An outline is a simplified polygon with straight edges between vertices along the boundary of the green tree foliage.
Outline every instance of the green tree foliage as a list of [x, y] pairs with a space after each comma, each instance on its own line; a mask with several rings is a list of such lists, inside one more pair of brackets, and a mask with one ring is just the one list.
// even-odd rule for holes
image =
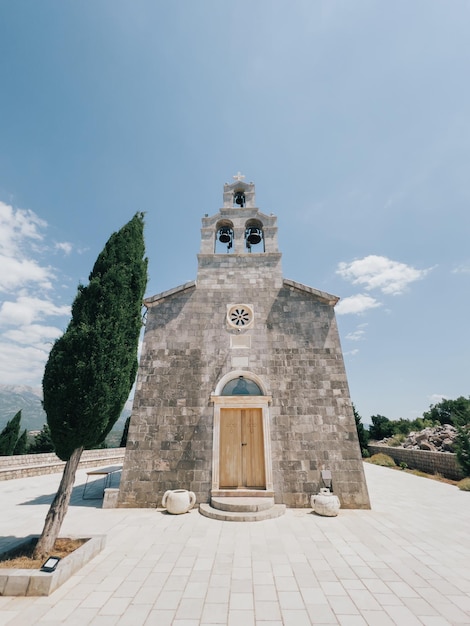
[[141, 314], [142, 300], [147, 278], [147, 262], [144, 258], [143, 214], [136, 214], [132, 220], [118, 232], [112, 235], [96, 261], [87, 286], [80, 285], [72, 309], [72, 318], [64, 335], [55, 342], [46, 365], [43, 381], [44, 399], [43, 403], [56, 452], [61, 459], [66, 461], [78, 447], [91, 448], [102, 443], [121, 413], [128, 396], [136, 375], [138, 338], [141, 330]]
[[367, 431], [362, 423], [362, 419], [356, 409], [355, 405], [353, 403], [353, 411], [355, 419], [360, 448], [362, 457], [365, 457], [369, 456], [368, 448], [369, 438], [369, 432]]
[[454, 400], [444, 399], [435, 405], [431, 405], [429, 411], [423, 413], [423, 418], [439, 422], [441, 425], [447, 423], [456, 426], [462, 425], [470, 423], [470, 398], [465, 398], [463, 395]]
[[35, 435], [34, 439], [28, 448], [28, 453], [33, 454], [45, 453], [54, 452], [54, 445], [52, 441], [51, 434], [48, 424], [44, 424], [40, 432], [36, 435]]
[[46, 366], [43, 379], [44, 406], [56, 453], [61, 459], [67, 461], [59, 488], [46, 518], [44, 529], [35, 549], [35, 557], [42, 558], [52, 548], [68, 507], [76, 471], [83, 449], [100, 445], [119, 417], [132, 387], [137, 371], [137, 351], [141, 325], [142, 301], [147, 280], [147, 263], [143, 235], [143, 213], [138, 213], [122, 228], [111, 236], [95, 263], [87, 286], [79, 285], [78, 293], [72, 306], [72, 317], [65, 334], [54, 343]]
[[369, 434], [371, 439], [376, 440], [380, 440], [384, 438], [391, 437], [394, 433], [394, 429], [392, 421], [386, 417], [381, 415], [375, 415], [371, 417], [372, 424], [369, 429]]
[[28, 439], [27, 440], [28, 434], [26, 429], [24, 429], [21, 435], [18, 439], [15, 446], [13, 453], [15, 455], [22, 455], [27, 453]]
[[123, 432], [120, 443], [120, 447], [126, 447], [127, 443], [128, 434], [131, 416], [130, 416], [126, 419]]
[[457, 436], [455, 442], [457, 460], [463, 471], [466, 476], [470, 478], [470, 424], [463, 426], [457, 426]]
[[8, 456], [13, 455], [17, 441], [18, 441], [20, 431], [21, 411], [20, 409], [12, 419], [8, 421], [5, 427], [0, 434], [0, 456]]

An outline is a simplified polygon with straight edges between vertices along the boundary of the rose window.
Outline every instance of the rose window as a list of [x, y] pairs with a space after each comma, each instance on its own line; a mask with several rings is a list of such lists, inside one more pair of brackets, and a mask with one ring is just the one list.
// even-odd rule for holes
[[253, 321], [253, 311], [251, 307], [245, 304], [241, 304], [228, 307], [228, 311], [227, 315], [228, 323], [233, 327], [240, 329], [249, 327]]

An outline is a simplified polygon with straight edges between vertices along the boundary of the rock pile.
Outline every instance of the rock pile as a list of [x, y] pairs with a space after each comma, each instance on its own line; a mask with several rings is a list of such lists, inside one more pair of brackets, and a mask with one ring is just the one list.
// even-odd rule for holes
[[453, 426], [449, 424], [445, 424], [437, 427], [430, 427], [418, 432], [410, 432], [401, 447], [418, 450], [424, 450], [440, 452], [455, 452], [455, 440], [457, 433], [457, 429]]

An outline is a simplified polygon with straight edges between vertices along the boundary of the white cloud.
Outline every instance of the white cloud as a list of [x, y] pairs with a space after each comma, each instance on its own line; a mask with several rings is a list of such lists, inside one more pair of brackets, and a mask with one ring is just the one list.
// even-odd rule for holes
[[56, 327], [35, 324], [24, 326], [20, 326], [19, 328], [10, 330], [4, 333], [4, 337], [19, 344], [35, 346], [41, 349], [45, 349], [49, 350], [52, 345], [53, 341], [63, 334], [62, 330]]
[[342, 299], [335, 308], [335, 310], [338, 315], [347, 314], [360, 314], [367, 310], [381, 306], [381, 303], [371, 296], [364, 294], [359, 294]]
[[350, 281], [352, 284], [363, 285], [367, 291], [374, 289], [379, 289], [385, 294], [397, 295], [403, 293], [409, 284], [425, 277], [430, 270], [429, 269], [419, 270], [400, 262], [394, 261], [382, 256], [371, 255], [354, 261], [350, 263], [342, 262], [338, 265], [337, 273], [345, 279]]
[[37, 386], [42, 378], [45, 363], [47, 359], [49, 351], [32, 346], [19, 345], [15, 343], [11, 343], [0, 340], [0, 380], [2, 384], [9, 384], [16, 385], [21, 384], [26, 385]]
[[31, 211], [16, 209], [0, 201], [0, 265], [2, 269], [0, 277], [0, 291], [7, 292], [15, 291], [28, 284], [35, 283], [44, 289], [51, 289], [51, 280], [54, 275], [51, 267], [42, 266], [34, 259], [30, 258], [31, 254], [38, 242], [43, 242], [42, 230], [47, 224]]
[[50, 253], [54, 248], [68, 255], [72, 250], [72, 245], [67, 242], [52, 244], [46, 240], [46, 223], [31, 211], [17, 209], [0, 201], [0, 265], [2, 269], [0, 277], [0, 383], [17, 385], [21, 384], [37, 386], [41, 380], [48, 355], [55, 339], [64, 332], [56, 326], [61, 323], [51, 323], [51, 318], [63, 318], [64, 326], [70, 315], [70, 307], [53, 303], [56, 279], [55, 270], [41, 261], [42, 255]]
[[60, 242], [55, 244], [55, 248], [60, 251], [64, 252], [65, 255], [69, 255], [72, 251], [73, 247], [71, 243], [69, 242]]
[[357, 330], [352, 332], [346, 335], [346, 339], [353, 341], [360, 341], [364, 339], [365, 331], [360, 329]]
[[2, 304], [0, 308], [0, 325], [11, 325], [18, 326], [31, 324], [35, 321], [39, 321], [51, 316], [65, 316], [70, 314], [70, 306], [59, 306], [48, 300], [24, 295], [18, 297], [16, 301], [7, 301]]
[[359, 353], [359, 349], [352, 349], [354, 350], [344, 352], [343, 355], [346, 356], [354, 356], [358, 354]]
[[462, 264], [456, 267], [452, 270], [452, 273], [457, 274], [470, 274], [470, 262], [468, 263]]
[[0, 254], [0, 265], [2, 268], [2, 272], [0, 276], [0, 291], [7, 292], [11, 292], [29, 283], [37, 283], [42, 289], [50, 289], [52, 285], [50, 280], [52, 273], [51, 268], [41, 267], [36, 261], [25, 258], [22, 259], [5, 256]]
[[15, 254], [20, 244], [25, 240], [42, 240], [43, 236], [39, 231], [48, 224], [42, 220], [33, 212], [28, 210], [16, 209], [0, 201], [0, 249], [5, 254]]

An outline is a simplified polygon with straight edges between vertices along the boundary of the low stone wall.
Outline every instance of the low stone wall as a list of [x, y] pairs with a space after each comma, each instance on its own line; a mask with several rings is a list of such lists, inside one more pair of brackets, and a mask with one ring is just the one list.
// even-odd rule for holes
[[[16, 455], [10, 456], [0, 456], [0, 480], [6, 480], [53, 473], [58, 472], [62, 472], [65, 465], [54, 453], [46, 453], [44, 454]], [[79, 469], [122, 463], [124, 459], [125, 448], [108, 448], [110, 449], [89, 450], [85, 450], [82, 455], [79, 465]]]
[[433, 474], [439, 474], [447, 478], [454, 480], [459, 480], [465, 476], [457, 462], [456, 455], [452, 453], [436, 452], [378, 445], [368, 445], [369, 454], [383, 453], [388, 455], [393, 458], [397, 465], [402, 462], [406, 463], [409, 468], [416, 469]]

